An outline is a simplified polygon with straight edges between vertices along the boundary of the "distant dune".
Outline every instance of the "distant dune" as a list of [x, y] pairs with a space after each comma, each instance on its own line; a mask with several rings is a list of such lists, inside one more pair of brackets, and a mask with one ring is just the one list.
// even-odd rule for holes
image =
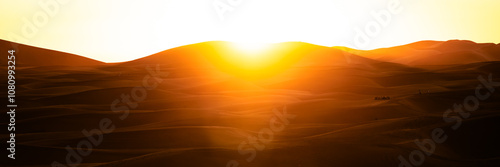
[[471, 63], [494, 61], [500, 61], [500, 45], [491, 43], [478, 44], [471, 41], [452, 40], [447, 42], [435, 41], [423, 41], [397, 47], [377, 49], [368, 51], [356, 51], [359, 55], [378, 60], [404, 64], [413, 66], [418, 65], [422, 66], [431, 65], [455, 65]]
[[[500, 82], [499, 44], [478, 44], [467, 41], [423, 41], [407, 45], [370, 51], [360, 51], [339, 47], [326, 47], [297, 42], [276, 44], [276, 50], [272, 54], [278, 58], [260, 69], [249, 70], [232, 63], [228, 57], [244, 53], [227, 49], [227, 42], [206, 42], [167, 50], [129, 62], [107, 64], [75, 55], [23, 45], [19, 45], [18, 66], [16, 73], [18, 102], [16, 126], [16, 146], [18, 158], [14, 161], [0, 160], [0, 166], [38, 167], [50, 166], [55, 160], [65, 166], [100, 167], [147, 167], [180, 167], [203, 166], [226, 167], [230, 159], [239, 162], [240, 166], [273, 167], [389, 166], [399, 166], [399, 156], [408, 157], [412, 151], [421, 149], [413, 141], [429, 138], [433, 128], [442, 128], [449, 137], [444, 144], [437, 144], [434, 154], [426, 157], [422, 166], [500, 166], [500, 135], [499, 91], [491, 92], [491, 97], [479, 103], [478, 110], [471, 112], [470, 118], [463, 120], [460, 129], [452, 130], [453, 123], [443, 121], [443, 113], [458, 103], [462, 103], [467, 96], [475, 94], [477, 85], [481, 83], [477, 77], [492, 74], [492, 81]], [[114, 132], [103, 135], [102, 142], [95, 146], [88, 155], [80, 156], [82, 163], [68, 165], [67, 156], [81, 153], [67, 150], [77, 150], [80, 142], [89, 140], [81, 131], [99, 128], [101, 119], [110, 119], [115, 127]], [[240, 150], [258, 149], [249, 140], [253, 137], [259, 138], [259, 131], [269, 127], [275, 115], [273, 108], [281, 110], [287, 105], [287, 113], [296, 115], [282, 131], [273, 133], [273, 139], [266, 143], [256, 141], [265, 147], [255, 152], [255, 158], [249, 161], [250, 154]], [[144, 84], [143, 79], [154, 71], [158, 63], [160, 68], [162, 82], [154, 89], [148, 91], [143, 101], [137, 102], [130, 96], [131, 92]], [[112, 102], [124, 99], [116, 105], [121, 107], [128, 106], [129, 115], [124, 119], [120, 119], [123, 113], [110, 111]], [[0, 48], [6, 50], [11, 46], [9, 42], [1, 41]], [[3, 129], [0, 140], [7, 141], [9, 136]], [[2, 119], [0, 126], [7, 127], [8, 120]], [[7, 87], [3, 80], [0, 86]]]
[[[298, 66], [309, 65], [320, 66], [339, 65], [349, 63], [367, 62], [374, 63], [378, 60], [385, 62], [390, 62], [413, 66], [438, 65], [453, 65], [493, 61], [500, 61], [500, 44], [486, 43], [479, 44], [471, 41], [457, 40], [449, 41], [422, 41], [400, 46], [364, 51], [347, 48], [337, 47], [331, 48], [298, 42], [293, 42], [274, 44], [278, 47], [288, 48], [278, 52], [288, 59], [294, 59], [293, 65]], [[215, 41], [194, 44], [166, 50], [158, 53], [121, 64], [128, 66], [147, 64], [157, 64], [174, 65], [178, 67], [212, 67], [215, 60], [222, 57], [226, 57], [222, 51], [228, 49], [230, 42]], [[83, 66], [104, 65], [105, 63], [99, 61], [68, 53], [24, 45], [22, 44], [16, 44], [18, 51], [17, 63], [21, 65], [30, 66]], [[8, 50], [13, 48], [12, 42], [0, 40], [0, 49], [4, 50]], [[297, 48], [308, 48], [301, 51], [297, 53]]]
[[[13, 43], [8, 41], [0, 40], [0, 50], [6, 52], [11, 49], [14, 49], [13, 45], [14, 46], [18, 47], [16, 54], [16, 65], [20, 66], [85, 66], [104, 65], [105, 63], [95, 60], [73, 54], [52, 50], [35, 47], [21, 44]], [[0, 59], [3, 62], [7, 62], [7, 56], [1, 56]]]
[[[228, 54], [237, 54], [237, 52], [224, 52], [232, 47], [230, 42], [216, 41], [212, 41], [183, 46], [163, 51], [152, 55], [127, 62], [122, 63], [121, 65], [125, 66], [149, 64], [158, 64], [170, 65], [178, 67], [209, 67], [219, 59], [229, 57]], [[280, 48], [284, 48], [272, 53], [280, 55], [281, 60], [290, 61], [286, 59], [292, 59], [291, 65], [296, 67], [301, 66], [327, 66], [353, 64], [366, 64], [381, 63], [378, 61], [356, 55], [340, 49], [321, 46], [300, 42], [287, 42], [285, 43], [274, 44], [273, 47]]]

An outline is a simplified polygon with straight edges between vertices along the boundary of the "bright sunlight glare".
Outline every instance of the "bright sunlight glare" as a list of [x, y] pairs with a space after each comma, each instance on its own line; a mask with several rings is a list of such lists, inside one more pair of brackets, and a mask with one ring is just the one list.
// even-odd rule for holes
[[233, 46], [231, 47], [235, 47], [237, 49], [246, 53], [248, 53], [249, 56], [255, 56], [263, 52], [271, 46], [271, 44], [269, 43], [250, 42], [233, 42]]
[[[325, 46], [344, 46], [357, 49], [373, 49], [405, 44], [423, 40], [438, 40], [465, 39], [477, 42], [500, 42], [500, 23], [491, 19], [500, 17], [500, 1], [488, 0], [454, 0], [452, 4], [444, 0], [421, 0], [417, 1], [399, 0], [359, 0], [353, 1], [331, 0], [161, 0], [134, 1], [130, 0], [111, 1], [101, 0], [69, 1], [55, 0], [39, 1], [23, 1], [1, 0], [0, 22], [5, 23], [0, 30], [0, 39], [76, 54], [106, 62], [119, 62], [128, 61], [153, 54], [171, 48], [208, 41], [252, 42], [240, 45], [242, 50], [259, 51], [264, 46], [253, 42], [267, 42], [274, 43], [296, 41]], [[366, 33], [367, 28], [373, 30], [379, 28], [379, 33]], [[363, 46], [355, 44], [360, 41], [366, 41]]]

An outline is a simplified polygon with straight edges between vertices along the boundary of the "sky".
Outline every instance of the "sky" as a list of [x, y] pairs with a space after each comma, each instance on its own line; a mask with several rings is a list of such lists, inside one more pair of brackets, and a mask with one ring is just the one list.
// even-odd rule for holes
[[290, 41], [298, 41], [327, 46], [344, 46], [364, 50], [401, 45], [422, 40], [440, 40], [461, 39], [484, 43], [491, 42], [500, 43], [500, 1], [496, 0], [348, 0], [143, 0], [139, 1], [123, 0], [28, 0], [19, 1], [0, 0], [0, 39], [76, 54], [105, 62], [119, 62], [128, 61], [143, 57], [168, 49], [184, 45], [208, 41], [228, 41], [251, 44], [258, 43], [274, 43]]

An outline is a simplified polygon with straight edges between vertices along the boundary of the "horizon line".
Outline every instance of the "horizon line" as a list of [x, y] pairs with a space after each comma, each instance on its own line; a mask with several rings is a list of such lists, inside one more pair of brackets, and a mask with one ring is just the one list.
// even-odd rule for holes
[[[217, 40], [197, 42], [183, 45], [169, 48], [147, 55], [126, 61], [124, 61], [108, 62], [99, 60], [82, 55], [61, 50], [49, 48], [46, 48], [34, 45], [30, 45], [22, 43], [15, 42], [3, 39], [0, 39], [1, 40], [11, 43], [15, 43], [15, 45], [22, 45], [48, 50], [65, 53], [74, 55], [86, 58], [92, 60], [108, 64], [116, 64], [128, 62], [133, 61], [153, 55], [170, 50], [187, 46], [205, 43], [216, 42], [221, 42], [237, 44], [238, 43], [242, 43], [241, 41], [235, 42], [237, 41], [229, 41]], [[288, 43], [302, 43], [312, 45], [331, 48], [340, 47], [344, 47], [350, 49], [361, 51], [368, 51], [382, 49], [398, 47], [412, 44], [420, 42], [436, 42], [459, 41], [467, 41], [472, 42], [478, 44], [486, 44], [491, 43], [493, 44], [500, 45], [500, 43], [489, 42], [483, 43], [476, 42], [472, 40], [462, 39], [450, 39], [445, 41], [437, 40], [421, 40], [408, 43], [404, 44], [385, 47], [381, 47], [372, 49], [358, 49], [345, 46], [328, 46], [300, 41], [296, 41], [274, 42], [257, 42], [260, 44], [268, 44], [268, 45]], [[256, 42], [251, 42], [254, 43], [258, 43]]]

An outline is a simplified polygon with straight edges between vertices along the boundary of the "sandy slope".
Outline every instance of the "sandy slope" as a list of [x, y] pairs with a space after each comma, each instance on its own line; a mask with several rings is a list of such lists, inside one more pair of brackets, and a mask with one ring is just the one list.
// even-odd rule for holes
[[85, 66], [104, 65], [105, 63], [95, 60], [73, 54], [66, 53], [47, 49], [20, 44], [2, 40], [0, 40], [0, 50], [2, 51], [2, 55], [6, 55], [0, 57], [1, 65], [2, 67], [7, 61], [7, 50], [16, 50], [16, 65], [26, 67], [29, 66]]
[[389, 48], [385, 48], [368, 51], [361, 51], [353, 50], [356, 54], [361, 55], [378, 60], [405, 64], [415, 66], [427, 66], [438, 65], [442, 66], [447, 65], [454, 65], [493, 61], [500, 61], [500, 45], [491, 43], [486, 43], [478, 44], [471, 41], [457, 40], [445, 41], [447, 42], [437, 41], [422, 41], [406, 45]]

